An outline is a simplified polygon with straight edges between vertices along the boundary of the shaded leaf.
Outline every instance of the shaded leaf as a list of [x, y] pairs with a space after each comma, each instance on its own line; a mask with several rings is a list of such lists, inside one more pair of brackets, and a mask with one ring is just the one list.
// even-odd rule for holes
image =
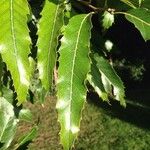
[[142, 4], [141, 3], [141, 7], [145, 8], [150, 9], [150, 1], [148, 0], [144, 0]]
[[95, 59], [97, 62], [97, 66], [99, 70], [102, 75], [102, 80], [104, 87], [105, 85], [105, 89], [107, 92], [111, 92], [112, 90], [110, 89], [112, 85], [113, 87], [113, 92], [114, 95], [116, 100], [120, 101], [120, 104], [124, 106], [126, 106], [125, 99], [124, 100], [125, 94], [124, 87], [123, 83], [120, 78], [116, 73], [112, 66], [110, 65], [108, 61], [101, 56], [95, 55]]
[[14, 137], [15, 133], [18, 120], [18, 119], [15, 118], [14, 110], [13, 106], [5, 99], [6, 98], [0, 97], [0, 143], [3, 143], [3, 148], [2, 146], [1, 150], [8, 148], [10, 144]]
[[14, 94], [12, 90], [7, 88], [8, 87], [3, 86], [2, 90], [2, 94], [5, 99], [10, 103], [12, 104], [14, 98]]
[[81, 112], [83, 108], [86, 97], [86, 93], [87, 91], [85, 86], [84, 83], [86, 76], [89, 71], [90, 67], [90, 62], [88, 54], [89, 54], [90, 38], [91, 21], [90, 20], [91, 16], [91, 12], [90, 14], [86, 14], [78, 15], [75, 16], [70, 19], [69, 23], [65, 29], [63, 38], [61, 39], [60, 56], [60, 60], [59, 58], [60, 65], [58, 71], [58, 77], [57, 88], [58, 90], [57, 95], [58, 99], [56, 107], [57, 107], [58, 111], [58, 119], [61, 125], [60, 138], [62, 145], [63, 143], [64, 150], [69, 150], [70, 148], [73, 144], [79, 130], [80, 121], [81, 117]]
[[111, 95], [112, 93], [112, 86], [108, 79], [106, 77], [102, 72], [101, 74], [101, 78], [104, 88], [107, 93]]
[[92, 63], [91, 66], [91, 72], [88, 74], [87, 79], [92, 86], [99, 96], [101, 98], [103, 99], [101, 100], [107, 101], [108, 100], [108, 96], [105, 90], [102, 82], [101, 75], [96, 65]]
[[146, 9], [138, 8], [139, 9], [135, 9], [129, 10], [129, 11], [125, 13], [126, 18], [135, 25], [135, 26], [140, 32], [145, 40], [146, 41], [150, 39], [150, 16], [149, 18], [150, 14], [150, 11]]
[[39, 127], [35, 126], [30, 130], [32, 131], [30, 131], [25, 135], [24, 135], [19, 139], [15, 149], [19, 149], [19, 147], [20, 147], [28, 142], [32, 141], [36, 136], [37, 134], [38, 128]]
[[130, 0], [120, 0], [129, 6], [135, 9], [137, 4], [139, 4], [135, 2]]
[[29, 77], [30, 73], [28, 55], [30, 53], [29, 48], [30, 42], [30, 38], [28, 33], [27, 20], [27, 14], [29, 14], [28, 6], [28, 2], [25, 0], [1, 0], [0, 3], [0, 52], [2, 56], [3, 61], [7, 64], [7, 68], [10, 70], [14, 84], [14, 86], [18, 96], [19, 104], [26, 100], [26, 96], [28, 91], [29, 81]]
[[21, 109], [19, 113], [19, 120], [24, 120], [25, 121], [32, 122], [33, 121], [33, 117], [31, 111], [28, 109]]
[[39, 23], [39, 27], [38, 34], [39, 38], [38, 39], [38, 63], [39, 77], [41, 80], [43, 86], [46, 90], [50, 90], [52, 88], [53, 78], [53, 74], [54, 68], [56, 61], [56, 51], [58, 44], [58, 37], [60, 34], [60, 30], [63, 24], [63, 12], [64, 8], [63, 3], [58, 0], [56, 0], [54, 3], [54, 0], [46, 0], [42, 13], [41, 12], [42, 17]]

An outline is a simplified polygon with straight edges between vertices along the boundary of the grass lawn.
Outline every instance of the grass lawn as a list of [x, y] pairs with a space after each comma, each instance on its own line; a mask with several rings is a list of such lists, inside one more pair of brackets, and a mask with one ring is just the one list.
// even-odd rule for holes
[[[78, 139], [75, 143], [74, 150], [150, 150], [150, 112], [148, 107], [144, 108], [144, 104], [141, 104], [141, 102], [129, 101], [128, 99], [128, 104], [126, 109], [123, 108], [116, 103], [112, 103], [111, 106], [107, 104], [102, 102], [94, 95], [90, 95], [88, 101], [85, 106], [81, 123], [81, 130]], [[60, 128], [59, 124], [57, 122], [57, 113], [55, 107], [56, 99], [53, 97], [49, 97], [45, 102], [44, 107], [38, 104], [33, 105], [28, 103], [27, 105], [32, 111], [34, 115], [34, 120], [36, 123], [39, 118], [39, 133], [32, 143], [29, 144], [28, 149], [31, 150], [63, 150], [59, 142], [59, 137], [58, 135]], [[20, 123], [15, 140], [12, 144], [13, 146], [18, 138], [18, 137], [28, 131], [31, 127], [31, 123], [26, 123], [20, 122]]]

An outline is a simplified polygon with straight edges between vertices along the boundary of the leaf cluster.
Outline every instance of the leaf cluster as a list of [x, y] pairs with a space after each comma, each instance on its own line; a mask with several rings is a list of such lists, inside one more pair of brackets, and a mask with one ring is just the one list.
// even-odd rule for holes
[[[47, 95], [56, 93], [57, 99], [56, 108], [58, 112], [58, 120], [61, 126], [60, 135], [60, 141], [65, 150], [68, 150], [72, 147], [80, 129], [80, 124], [82, 113], [86, 99], [86, 95], [90, 85], [95, 92], [99, 95], [100, 99], [109, 103], [112, 99], [119, 101], [122, 106], [126, 107], [125, 96], [125, 88], [122, 81], [116, 72], [113, 66], [113, 61], [111, 55], [114, 45], [109, 39], [105, 39], [105, 35], [110, 27], [114, 24], [115, 20], [118, 15], [124, 15], [140, 32], [145, 41], [150, 40], [150, 13], [148, 0], [119, 0], [115, 1], [109, 0], [96, 1], [70, 0], [48, 0], [36, 2], [37, 1], [17, 0], [1, 0], [0, 3], [0, 85], [0, 133], [0, 145], [1, 149], [7, 149], [14, 137], [18, 121], [22, 119], [28, 121], [32, 121], [32, 115], [29, 110], [23, 109], [23, 103], [27, 100], [32, 102], [39, 101], [42, 105]], [[15, 148], [16, 149], [27, 142], [32, 140], [36, 136], [37, 130], [37, 124], [33, 123], [34, 125], [31, 131], [26, 135], [20, 138]]]

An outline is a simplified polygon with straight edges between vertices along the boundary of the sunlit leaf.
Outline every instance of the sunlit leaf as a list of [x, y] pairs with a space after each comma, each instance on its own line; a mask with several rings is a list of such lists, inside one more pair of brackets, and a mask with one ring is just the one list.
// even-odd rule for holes
[[63, 12], [64, 8], [63, 3], [58, 0], [54, 1], [55, 0], [46, 0], [45, 3], [43, 10], [41, 14], [42, 17], [39, 23], [38, 32], [38, 37], [39, 35], [38, 42], [38, 62], [39, 78], [40, 78], [44, 88], [49, 91], [52, 87], [53, 79], [54, 68], [56, 61], [56, 52], [58, 44], [58, 38], [60, 34], [60, 30], [63, 24]]
[[77, 15], [71, 18], [66, 28], [65, 27], [64, 35], [61, 40], [60, 54], [60, 58], [59, 61], [60, 65], [58, 70], [58, 74], [57, 89], [58, 90], [57, 95], [58, 100], [56, 105], [58, 112], [58, 119], [61, 125], [60, 138], [62, 145], [63, 143], [64, 150], [69, 150], [70, 148], [73, 144], [79, 130], [81, 115], [81, 114], [84, 104], [86, 97], [86, 91], [87, 91], [85, 86], [84, 83], [86, 76], [89, 71], [90, 67], [90, 60], [88, 54], [89, 54], [90, 38], [91, 20], [90, 22], [91, 14], [92, 13], [88, 14]]
[[25, 0], [1, 0], [0, 3], [0, 51], [3, 60], [7, 65], [8, 70], [10, 70], [14, 84], [14, 86], [18, 96], [19, 104], [26, 100], [26, 96], [28, 91], [29, 81], [29, 77], [30, 73], [28, 56], [30, 52], [29, 50], [30, 42], [30, 38], [28, 33], [27, 18], [27, 14], [29, 14], [28, 6], [28, 2]]

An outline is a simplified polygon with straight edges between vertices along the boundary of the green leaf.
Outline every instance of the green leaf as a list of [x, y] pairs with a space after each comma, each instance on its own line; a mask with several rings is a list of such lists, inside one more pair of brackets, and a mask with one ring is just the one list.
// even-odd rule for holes
[[128, 0], [120, 0], [129, 6], [135, 9], [136, 7], [136, 3], [132, 1]]
[[18, 120], [18, 119], [15, 118], [14, 110], [13, 106], [5, 99], [6, 98], [0, 97], [0, 142], [2, 145], [2, 147], [0, 147], [1, 150], [8, 148], [11, 142], [14, 137], [15, 133]]
[[150, 1], [148, 0], [144, 0], [142, 4], [141, 3], [141, 7], [145, 8], [150, 9]]
[[146, 9], [138, 8], [137, 9], [133, 9], [128, 11], [128, 12], [125, 13], [126, 18], [135, 25], [135, 26], [140, 32], [145, 40], [145, 41], [150, 40], [150, 16], [149, 18], [150, 14], [150, 11]]
[[2, 96], [2, 82], [3, 70], [3, 62], [0, 54], [0, 96]]
[[[121, 1], [129, 1], [127, 0], [107, 0], [107, 3], [108, 7], [106, 8], [113, 8], [119, 11], [120, 11], [124, 10], [125, 11], [130, 9], [130, 6], [129, 5], [125, 5], [127, 4]], [[100, 0], [96, 0], [99, 1], [100, 4], [102, 2]]]
[[28, 109], [21, 109], [19, 113], [19, 120], [24, 120], [25, 121], [32, 122], [33, 121], [33, 117], [31, 111]]
[[53, 78], [54, 67], [56, 62], [56, 52], [58, 44], [58, 37], [60, 34], [60, 30], [63, 24], [64, 7], [63, 3], [58, 0], [56, 0], [54, 3], [54, 0], [46, 0], [42, 13], [41, 12], [42, 17], [39, 23], [39, 27], [38, 36], [39, 36], [38, 41], [38, 63], [39, 77], [41, 80], [43, 86], [46, 90], [50, 90], [52, 88]]
[[19, 139], [15, 149], [19, 148], [21, 146], [29, 141], [32, 141], [37, 135], [38, 128], [39, 127], [35, 126], [30, 130], [32, 131], [30, 131], [25, 135], [24, 135]]
[[26, 96], [28, 91], [29, 81], [29, 77], [30, 73], [28, 55], [30, 51], [29, 47], [30, 43], [29, 33], [27, 25], [27, 14], [29, 14], [28, 6], [28, 2], [25, 0], [1, 0], [0, 3], [0, 52], [2, 56], [3, 61], [7, 64], [7, 68], [10, 70], [12, 77], [14, 85], [16, 91], [18, 96], [19, 104], [26, 100]]
[[86, 97], [86, 92], [87, 92], [86, 88], [84, 84], [85, 79], [90, 68], [90, 60], [88, 54], [89, 54], [90, 38], [90, 33], [91, 27], [92, 27], [90, 18], [92, 13], [88, 14], [77, 15], [71, 18], [64, 32], [64, 35], [61, 40], [60, 55], [60, 60], [59, 58], [60, 65], [58, 71], [58, 77], [57, 88], [58, 90], [57, 95], [58, 99], [56, 107], [58, 110], [58, 119], [61, 125], [60, 138], [62, 145], [63, 143], [64, 150], [69, 150], [70, 148], [73, 144], [79, 130], [81, 115], [81, 114], [84, 104]]
[[115, 71], [108, 61], [101, 56], [95, 55], [95, 57], [94, 57], [97, 62], [97, 66], [99, 70], [102, 75], [102, 80], [104, 87], [105, 85], [105, 89], [107, 92], [111, 92], [112, 90], [110, 89], [110, 85], [113, 86], [113, 92], [114, 95], [116, 100], [120, 101], [120, 104], [124, 106], [126, 106], [125, 99], [124, 100], [125, 94], [124, 87], [123, 83], [120, 78], [116, 73]]
[[8, 87], [3, 86], [2, 91], [2, 95], [8, 102], [12, 104], [12, 103], [14, 99], [14, 94], [12, 90], [7, 88]]
[[101, 98], [103, 99], [101, 100], [107, 101], [108, 100], [108, 96], [105, 90], [102, 82], [101, 75], [97, 67], [93, 62], [91, 65], [91, 72], [88, 74], [87, 79], [92, 86], [99, 96]]
[[104, 29], [105, 30], [110, 28], [114, 22], [114, 14], [112, 14], [107, 11], [105, 11], [103, 15], [102, 24], [102, 25]]
[[144, 1], [145, 0], [139, 0], [139, 8], [141, 6]]

